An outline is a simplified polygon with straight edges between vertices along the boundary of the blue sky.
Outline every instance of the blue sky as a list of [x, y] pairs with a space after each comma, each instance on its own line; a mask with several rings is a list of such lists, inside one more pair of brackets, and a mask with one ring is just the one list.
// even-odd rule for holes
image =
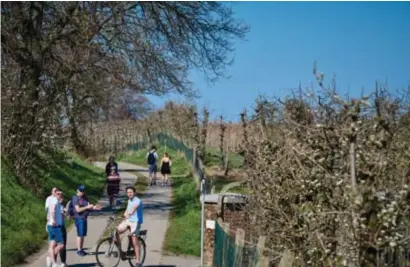
[[[336, 74], [337, 88], [339, 93], [358, 97], [363, 87], [365, 93], [373, 90], [376, 81], [387, 82], [390, 91], [406, 88], [410, 85], [410, 2], [236, 2], [231, 4], [237, 17], [250, 25], [251, 31], [244, 42], [237, 43], [234, 55], [234, 64], [227, 69], [231, 79], [223, 79], [212, 85], [208, 84], [203, 75], [194, 74], [190, 77], [202, 97], [195, 101], [201, 109], [205, 104], [210, 109], [213, 119], [222, 114], [227, 120], [238, 121], [240, 112], [245, 108], [251, 108], [258, 93], [270, 96], [283, 96], [289, 93], [292, 88], [298, 88], [299, 81], [304, 89], [316, 84], [312, 73], [313, 61], [318, 61], [318, 70], [325, 73], [325, 83], [330, 83], [332, 76]], [[158, 108], [167, 100], [185, 101], [183, 97], [172, 95], [161, 97], [148, 97]]]

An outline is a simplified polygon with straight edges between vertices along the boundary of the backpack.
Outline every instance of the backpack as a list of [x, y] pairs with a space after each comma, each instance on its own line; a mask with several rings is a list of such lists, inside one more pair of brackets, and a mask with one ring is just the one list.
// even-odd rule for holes
[[148, 159], [147, 158], [147, 163], [150, 165], [154, 165], [156, 163], [156, 159], [154, 154], [153, 152], [149, 152]]
[[72, 204], [72, 200], [68, 201], [68, 202], [66, 206], [67, 214], [66, 218], [67, 216], [67, 219], [72, 219], [74, 216], [74, 206]]

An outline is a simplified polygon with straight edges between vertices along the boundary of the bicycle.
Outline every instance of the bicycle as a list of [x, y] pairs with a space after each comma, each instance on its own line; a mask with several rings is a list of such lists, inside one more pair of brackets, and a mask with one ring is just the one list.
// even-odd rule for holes
[[[116, 241], [116, 237], [117, 229], [114, 217], [109, 217], [108, 222], [107, 228], [114, 226], [114, 230], [110, 232], [110, 236], [101, 240], [97, 246], [96, 251], [96, 259], [98, 266], [103, 267], [116, 267], [120, 264], [120, 260], [124, 261], [128, 260], [131, 267], [137, 267], [142, 266], [145, 260], [146, 252], [146, 246], [145, 242], [147, 230], [140, 230], [138, 238], [140, 250], [140, 263], [138, 266], [135, 262], [135, 253], [131, 238], [131, 236], [128, 237], [128, 245], [127, 252], [122, 251], [118, 245]], [[107, 265], [102, 263], [102, 259], [109, 259], [107, 258], [113, 259], [113, 264], [109, 264]], [[108, 251], [102, 251], [102, 245], [107, 243], [108, 247]], [[125, 254], [125, 258], [121, 258], [121, 254]]]

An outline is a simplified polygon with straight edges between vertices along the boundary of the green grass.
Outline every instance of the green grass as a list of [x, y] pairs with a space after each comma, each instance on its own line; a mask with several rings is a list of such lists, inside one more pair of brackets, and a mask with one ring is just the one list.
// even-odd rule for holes
[[[102, 193], [105, 181], [102, 170], [85, 163], [75, 156], [73, 158], [73, 165], [62, 160], [65, 156], [59, 152], [54, 162], [47, 162], [47, 168], [37, 167], [37, 179], [43, 179], [39, 185], [44, 193], [44, 195], [39, 197], [23, 186], [19, 183], [18, 178], [12, 171], [7, 161], [3, 156], [1, 159], [1, 176], [2, 180], [1, 195], [1, 224], [2, 228], [1, 245], [1, 266], [11, 266], [23, 262], [27, 256], [39, 250], [45, 243], [47, 236], [45, 229], [46, 219], [44, 208], [45, 199], [53, 186], [57, 186], [62, 189], [67, 199], [75, 194], [76, 187], [81, 184], [86, 185], [86, 192], [91, 202], [96, 203], [99, 199]], [[73, 222], [67, 221], [68, 225]]]
[[181, 176], [173, 178], [172, 188], [173, 190], [172, 204], [174, 208], [171, 212], [169, 227], [166, 234], [164, 242], [164, 250], [178, 255], [180, 254], [187, 255], [200, 256], [200, 233], [199, 229], [201, 228], [201, 208], [199, 200], [199, 195], [197, 190], [195, 181], [193, 180], [192, 176]]
[[[205, 158], [204, 163], [206, 167], [216, 166], [220, 166], [221, 164], [220, 153], [218, 148], [215, 148], [210, 147], [206, 148], [206, 154]], [[244, 158], [240, 155], [238, 153], [234, 153], [230, 152], [232, 153], [228, 153], [228, 158], [229, 166], [234, 169], [239, 169], [243, 167], [244, 163]]]
[[[210, 177], [210, 179], [213, 179], [213, 186], [215, 186], [215, 193], [219, 193], [225, 185], [236, 181], [234, 181], [225, 179], [225, 177], [223, 176], [213, 176], [215, 177]], [[232, 188], [227, 192], [229, 192], [243, 194], [249, 194], [250, 192], [250, 190], [247, 186], [243, 184], [243, 185]]]

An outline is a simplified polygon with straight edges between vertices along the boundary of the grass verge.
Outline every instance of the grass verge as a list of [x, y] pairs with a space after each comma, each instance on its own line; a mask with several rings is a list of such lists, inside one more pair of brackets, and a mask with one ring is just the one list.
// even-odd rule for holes
[[[206, 154], [204, 162], [204, 165], [207, 167], [216, 166], [220, 166], [221, 164], [221, 159], [220, 152], [218, 148], [208, 147], [206, 149]], [[244, 157], [238, 154], [239, 153], [229, 152], [228, 155], [228, 160], [230, 168], [234, 169], [238, 169], [243, 168], [244, 164]]]
[[[100, 199], [104, 186], [105, 178], [101, 170], [91, 165], [84, 162], [74, 154], [73, 156], [73, 162], [69, 163], [63, 160], [56, 160], [52, 162], [48, 162], [47, 171], [43, 171], [42, 175], [37, 179], [42, 179], [41, 186], [45, 193], [44, 196], [38, 196], [20, 184], [18, 178], [12, 171], [6, 158], [1, 157], [1, 175], [2, 179], [1, 194], [1, 224], [2, 228], [1, 243], [1, 266], [12, 266], [23, 262], [27, 256], [39, 250], [45, 243], [47, 236], [45, 229], [46, 219], [44, 208], [45, 198], [53, 186], [57, 186], [61, 188], [66, 195], [66, 199], [75, 194], [76, 187], [81, 184], [86, 185], [89, 199], [94, 203]], [[61, 159], [67, 156], [59, 153]], [[67, 221], [69, 227], [72, 222]], [[39, 219], [39, 216], [45, 216]]]
[[173, 209], [171, 212], [169, 222], [169, 226], [167, 230], [164, 242], [164, 250], [178, 255], [180, 254], [187, 255], [200, 256], [200, 231], [198, 230], [201, 226], [201, 208], [199, 200], [199, 196], [194, 179], [190, 176], [180, 176], [173, 178], [172, 188], [173, 192], [172, 201]]

